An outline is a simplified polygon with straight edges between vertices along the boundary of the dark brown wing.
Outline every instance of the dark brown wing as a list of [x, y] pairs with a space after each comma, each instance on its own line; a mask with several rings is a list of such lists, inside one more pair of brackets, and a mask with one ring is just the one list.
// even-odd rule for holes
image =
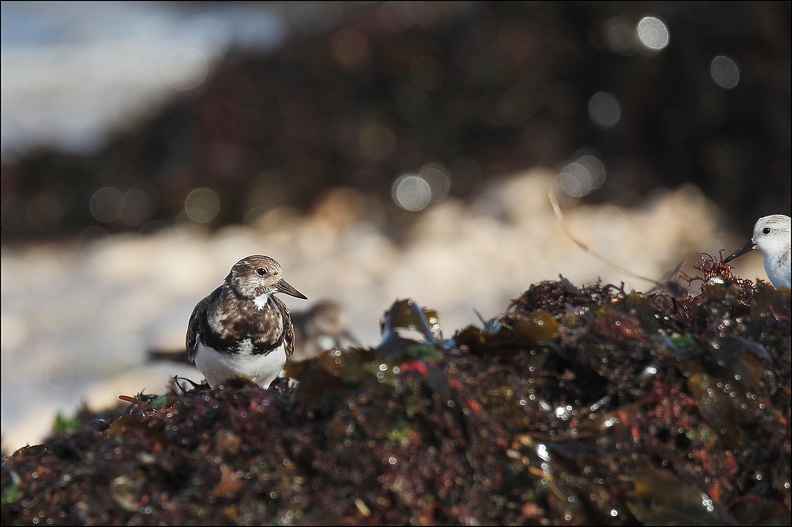
[[287, 361], [293, 354], [295, 347], [295, 338], [294, 329], [291, 320], [290, 316], [287, 316], [285, 320], [284, 337], [284, 347], [286, 354]]
[[282, 336], [287, 360], [293, 355], [295, 346], [295, 338], [293, 322], [289, 309], [281, 300], [273, 295], [271, 298], [277, 305], [283, 316], [283, 332]]
[[209, 305], [220, 296], [221, 286], [216, 289], [209, 295], [199, 302], [194, 309], [189, 320], [186, 336], [186, 341], [187, 355], [191, 363], [194, 363], [195, 357], [197, 351], [198, 337], [203, 328], [206, 328], [207, 324], [206, 318]]

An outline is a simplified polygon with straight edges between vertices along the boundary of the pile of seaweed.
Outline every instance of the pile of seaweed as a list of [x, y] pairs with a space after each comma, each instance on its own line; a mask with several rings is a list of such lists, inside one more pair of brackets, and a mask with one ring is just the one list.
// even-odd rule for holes
[[437, 313], [410, 300], [399, 300], [382, 316], [382, 342], [377, 347], [332, 350], [307, 361], [286, 365], [289, 376], [265, 390], [240, 380], [215, 391], [174, 379], [164, 395], [123, 396], [125, 403], [98, 414], [85, 409], [42, 444], [21, 448], [2, 464], [2, 524], [574, 524], [789, 524], [792, 503], [790, 484], [790, 291], [730, 276], [728, 267], [704, 254], [699, 294], [641, 293], [610, 285], [575, 286], [565, 279], [534, 284], [497, 317], [443, 340]]

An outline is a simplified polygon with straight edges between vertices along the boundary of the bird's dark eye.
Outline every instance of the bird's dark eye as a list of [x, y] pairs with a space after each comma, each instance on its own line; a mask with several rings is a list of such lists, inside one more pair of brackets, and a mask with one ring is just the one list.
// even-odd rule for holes
[[762, 230], [763, 234], [769, 234], [771, 230], [770, 228], [766, 227]]
[[256, 269], [256, 273], [260, 276], [265, 276], [267, 273], [266, 269], [260, 267]]

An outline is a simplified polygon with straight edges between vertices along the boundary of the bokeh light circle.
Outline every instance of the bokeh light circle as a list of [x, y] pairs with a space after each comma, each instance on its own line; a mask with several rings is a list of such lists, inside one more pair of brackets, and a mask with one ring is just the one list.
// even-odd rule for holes
[[713, 80], [718, 86], [727, 89], [731, 89], [737, 86], [740, 80], [740, 72], [736, 63], [728, 57], [724, 56], [717, 56], [711, 61], [710, 68], [710, 73]]
[[602, 91], [593, 95], [589, 101], [588, 110], [590, 119], [598, 126], [605, 129], [613, 128], [621, 118], [621, 106], [618, 100], [612, 94]]
[[90, 200], [89, 207], [92, 216], [97, 220], [104, 223], [110, 223], [120, 218], [124, 211], [124, 196], [119, 190], [113, 187], [103, 187], [95, 192]]
[[413, 174], [405, 174], [398, 177], [394, 182], [392, 189], [392, 197], [395, 203], [402, 209], [415, 212], [423, 209], [431, 202], [432, 196], [432, 192], [429, 184], [423, 179], [417, 175]]
[[443, 166], [436, 163], [429, 163], [421, 168], [419, 172], [419, 177], [425, 181], [429, 185], [431, 193], [431, 201], [435, 202], [443, 200], [449, 193], [451, 185], [451, 180], [447, 171]]
[[640, 20], [636, 27], [636, 36], [641, 44], [650, 50], [655, 51], [659, 51], [668, 46], [670, 38], [669, 32], [664, 22], [658, 18], [650, 16], [646, 16]]
[[197, 188], [190, 192], [185, 200], [185, 211], [188, 217], [193, 221], [197, 223], [207, 223], [214, 219], [220, 210], [220, 200], [217, 194], [209, 188], [202, 187]]

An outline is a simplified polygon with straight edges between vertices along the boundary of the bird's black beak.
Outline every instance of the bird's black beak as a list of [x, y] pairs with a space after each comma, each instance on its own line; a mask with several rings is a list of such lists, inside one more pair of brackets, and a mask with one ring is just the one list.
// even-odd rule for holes
[[727, 263], [740, 256], [755, 249], [756, 245], [753, 240], [751, 240], [739, 248], [730, 255], [726, 257], [723, 261], [723, 263]]
[[283, 279], [275, 284], [275, 289], [280, 292], [286, 294], [299, 298], [303, 299], [307, 299], [307, 297], [301, 293]]

